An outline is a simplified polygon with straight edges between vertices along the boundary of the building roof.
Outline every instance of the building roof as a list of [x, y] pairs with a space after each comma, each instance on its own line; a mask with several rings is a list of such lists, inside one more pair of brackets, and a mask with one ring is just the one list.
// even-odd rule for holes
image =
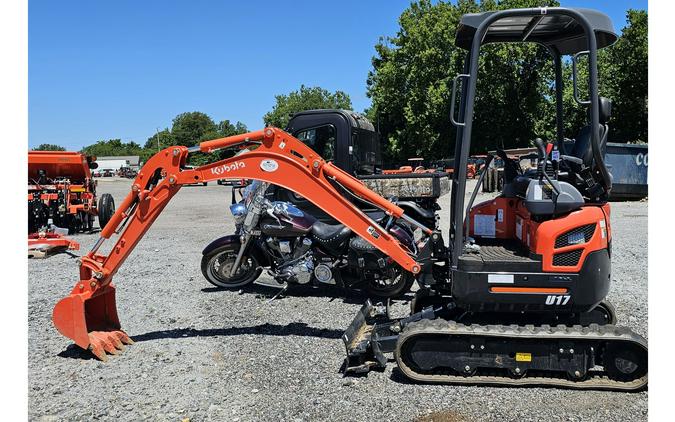
[[140, 162], [140, 157], [138, 156], [97, 156], [96, 160], [97, 162], [115, 160], [124, 160], [128, 161], [130, 166], [138, 166]]

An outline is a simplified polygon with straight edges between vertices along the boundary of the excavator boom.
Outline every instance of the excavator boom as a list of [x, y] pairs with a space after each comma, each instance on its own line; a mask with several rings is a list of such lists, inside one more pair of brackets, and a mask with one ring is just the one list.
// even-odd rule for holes
[[[404, 214], [402, 209], [368, 189], [358, 180], [323, 159], [307, 146], [284, 131], [272, 127], [254, 132], [202, 142], [198, 147], [175, 146], [164, 149], [149, 159], [133, 182], [130, 192], [102, 231], [101, 236], [90, 252], [79, 260], [81, 278], [69, 295], [58, 302], [53, 311], [53, 322], [60, 333], [74, 340], [78, 346], [90, 350], [101, 360], [106, 360], [106, 352], [113, 354], [133, 341], [122, 331], [116, 309], [115, 292], [111, 279], [171, 199], [183, 185], [228, 178], [261, 180], [286, 188], [303, 196], [397, 262], [404, 269], [414, 274], [420, 273], [420, 266], [392, 236], [353, 204], [342, 196], [330, 181], [336, 182], [367, 201], [375, 204], [393, 218], [401, 218], [427, 231], [431, 231]], [[255, 149], [236, 156], [193, 169], [185, 168], [186, 160], [191, 151], [210, 152], [243, 145], [254, 145]], [[98, 253], [101, 243], [116, 233], [120, 234], [110, 253], [106, 255]]]

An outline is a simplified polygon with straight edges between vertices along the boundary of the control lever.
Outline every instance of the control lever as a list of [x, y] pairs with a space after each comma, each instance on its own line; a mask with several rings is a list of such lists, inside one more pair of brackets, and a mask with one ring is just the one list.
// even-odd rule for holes
[[509, 160], [507, 155], [505, 151], [502, 149], [497, 149], [496, 152], [497, 156], [503, 160], [505, 162]]
[[[546, 163], [547, 159], [546, 148], [545, 142], [540, 138], [536, 138], [534, 142], [536, 147], [537, 147], [539, 155], [539, 160], [541, 164], [540, 168], [540, 172], [544, 174], [546, 174]], [[540, 177], [541, 179], [541, 175], [540, 173]]]
[[[499, 158], [501, 158], [504, 164], [504, 184], [511, 183], [518, 175], [522, 175], [522, 169], [519, 164], [515, 161], [509, 158], [505, 151], [501, 149], [497, 149], [496, 153]], [[487, 169], [489, 163], [486, 162], [485, 169]]]
[[556, 201], [557, 197], [560, 193], [556, 186], [552, 182], [548, 176], [546, 172], [547, 156], [546, 149], [546, 145], [544, 141], [540, 138], [535, 138], [534, 142], [539, 152], [539, 160], [541, 164], [539, 168], [539, 180], [546, 179], [546, 180], [556, 195], [554, 201]]

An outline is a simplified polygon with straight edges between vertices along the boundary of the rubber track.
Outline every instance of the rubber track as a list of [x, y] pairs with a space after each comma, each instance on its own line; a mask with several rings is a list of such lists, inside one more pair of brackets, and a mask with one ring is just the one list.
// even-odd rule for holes
[[643, 337], [624, 327], [592, 324], [588, 326], [575, 325], [571, 327], [562, 325], [557, 326], [479, 325], [466, 325], [441, 319], [417, 321], [406, 326], [398, 339], [394, 356], [399, 368], [405, 376], [415, 381], [429, 383], [517, 386], [546, 386], [582, 389], [626, 391], [638, 391], [647, 385], [648, 374], [635, 380], [627, 382], [615, 381], [600, 373], [589, 373], [586, 379], [577, 381], [569, 380], [564, 373], [560, 377], [524, 376], [520, 378], [514, 378], [504, 375], [477, 375], [469, 376], [450, 374], [421, 374], [414, 371], [402, 361], [400, 351], [403, 344], [418, 335], [434, 334], [439, 335], [469, 335], [502, 337], [528, 339], [528, 338], [603, 341], [627, 341], [637, 344], [647, 352], [647, 341]]

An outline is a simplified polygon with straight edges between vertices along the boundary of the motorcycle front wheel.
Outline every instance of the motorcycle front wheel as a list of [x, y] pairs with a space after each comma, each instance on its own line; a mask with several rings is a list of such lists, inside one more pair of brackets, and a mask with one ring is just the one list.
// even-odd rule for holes
[[202, 257], [201, 266], [201, 270], [207, 281], [217, 287], [222, 288], [236, 288], [245, 286], [254, 282], [260, 275], [262, 270], [254, 256], [248, 255], [243, 256], [237, 271], [232, 277], [230, 273], [236, 259], [239, 248], [239, 245], [228, 245], [216, 249]]

